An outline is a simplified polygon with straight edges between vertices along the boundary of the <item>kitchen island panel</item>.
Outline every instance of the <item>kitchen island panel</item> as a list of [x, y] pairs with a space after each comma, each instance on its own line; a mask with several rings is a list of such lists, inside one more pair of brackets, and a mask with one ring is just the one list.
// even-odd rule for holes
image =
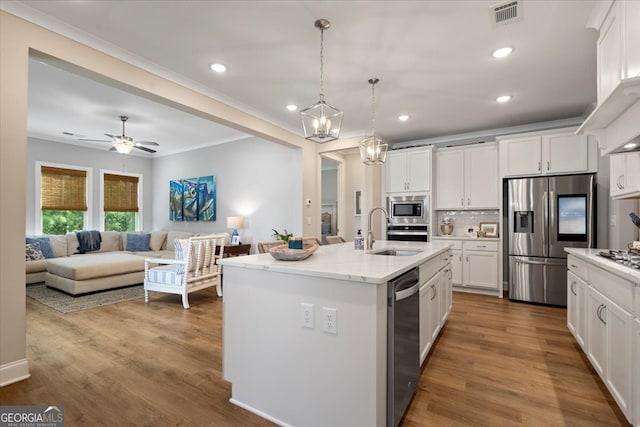
[[[371, 426], [384, 426], [386, 417], [386, 320], [387, 287], [345, 280], [337, 280], [225, 265], [224, 273], [224, 378], [233, 384], [232, 402], [281, 425], [324, 426], [328, 425]], [[322, 331], [322, 307], [337, 308], [337, 335]], [[301, 303], [314, 304], [314, 329], [302, 327]]]

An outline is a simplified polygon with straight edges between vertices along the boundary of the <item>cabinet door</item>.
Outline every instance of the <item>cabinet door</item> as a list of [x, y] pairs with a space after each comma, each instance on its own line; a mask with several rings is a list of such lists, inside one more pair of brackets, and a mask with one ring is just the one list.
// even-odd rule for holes
[[496, 146], [490, 146], [467, 149], [465, 153], [465, 207], [469, 209], [488, 209], [486, 208], [498, 209], [498, 187], [499, 183], [498, 170], [498, 151]]
[[430, 347], [437, 337], [440, 330], [441, 322], [440, 310], [441, 306], [440, 301], [443, 293], [441, 289], [441, 283], [442, 275], [440, 271], [429, 283], [430, 288], [429, 305], [429, 319]]
[[[633, 369], [631, 360], [632, 348], [632, 328], [634, 320], [632, 315], [605, 297], [605, 307], [601, 310], [600, 317], [605, 318], [607, 333], [606, 383], [614, 398], [627, 418], [631, 420], [632, 384], [632, 375]], [[638, 364], [637, 359], [635, 364]]]
[[587, 355], [597, 373], [604, 379], [605, 377], [606, 355], [607, 351], [606, 340], [607, 331], [606, 320], [601, 315], [602, 307], [606, 306], [605, 298], [592, 288], [588, 286], [587, 295], [587, 336], [586, 340], [587, 348]]
[[541, 155], [541, 136], [532, 136], [509, 140], [502, 141], [500, 148], [503, 168], [503, 176], [540, 175], [542, 170]]
[[[625, 41], [624, 45], [626, 49], [625, 55], [626, 65], [626, 69], [622, 76], [624, 79], [631, 78], [635, 76], [640, 76], [640, 25], [637, 24], [640, 22], [640, 2], [636, 1], [628, 1], [623, 3], [625, 22]], [[640, 413], [640, 408], [636, 411]]]
[[462, 286], [462, 250], [457, 250], [453, 249], [452, 252], [451, 264], [452, 274], [452, 284], [458, 286]]
[[431, 170], [430, 163], [430, 151], [427, 150], [423, 151], [415, 151], [406, 153], [407, 157], [407, 190], [414, 192], [423, 192], [430, 191], [430, 176]]
[[469, 250], [463, 250], [463, 286], [475, 287], [495, 290], [498, 289], [498, 257], [496, 252], [492, 252]]
[[543, 160], [543, 171], [547, 174], [588, 172], [588, 137], [585, 135], [576, 135], [572, 133], [565, 133], [567, 134], [547, 135], [542, 137]]
[[440, 306], [440, 327], [443, 327], [445, 322], [448, 318], [452, 305], [452, 273], [451, 264], [447, 264], [445, 268], [440, 272], [441, 277], [440, 282], [440, 300], [439, 298]]
[[436, 152], [436, 164], [437, 172], [436, 185], [437, 189], [436, 200], [436, 209], [460, 209], [464, 208], [464, 152], [461, 148], [456, 150], [445, 150]]
[[586, 315], [585, 306], [585, 297], [586, 283], [570, 271], [567, 274], [567, 324], [568, 328], [574, 336], [579, 345], [585, 350], [585, 319]]
[[625, 165], [625, 158], [626, 154], [611, 154], [610, 157], [610, 195], [613, 196], [619, 195], [624, 193]]
[[402, 152], [388, 152], [385, 162], [385, 169], [386, 173], [385, 177], [386, 183], [386, 192], [403, 192], [407, 191], [407, 178], [406, 171], [407, 167], [406, 162], [406, 153]]
[[598, 90], [597, 97], [599, 105], [607, 97], [620, 82], [622, 66], [622, 54], [621, 21], [619, 18], [619, 7], [622, 2], [618, 2], [613, 4], [609, 12], [602, 25], [597, 42], [597, 76]]
[[640, 191], [640, 152], [632, 152], [624, 154], [625, 165], [624, 166], [624, 193], [630, 193]]

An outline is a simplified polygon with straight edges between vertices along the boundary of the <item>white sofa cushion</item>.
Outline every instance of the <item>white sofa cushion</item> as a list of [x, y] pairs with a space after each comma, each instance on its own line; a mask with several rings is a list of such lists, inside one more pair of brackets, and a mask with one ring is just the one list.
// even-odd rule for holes
[[100, 232], [102, 240], [101, 243], [100, 248], [97, 252], [110, 252], [122, 250], [120, 248], [121, 243], [120, 234], [122, 233], [115, 231], [102, 231]]

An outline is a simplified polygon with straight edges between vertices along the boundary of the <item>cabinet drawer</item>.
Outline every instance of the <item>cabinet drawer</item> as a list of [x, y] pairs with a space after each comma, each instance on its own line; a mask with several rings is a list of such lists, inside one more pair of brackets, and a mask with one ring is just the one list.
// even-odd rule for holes
[[598, 291], [609, 298], [613, 302], [625, 310], [629, 312], [633, 311], [634, 284], [594, 266], [589, 266], [588, 275], [589, 279], [588, 284]]
[[448, 250], [443, 253], [419, 266], [420, 283], [424, 283], [429, 280], [448, 264], [451, 262], [452, 253], [451, 250]]
[[569, 255], [567, 261], [567, 268], [573, 273], [584, 281], [588, 281], [587, 277], [588, 265], [586, 262], [581, 260], [574, 256]]
[[468, 250], [489, 251], [493, 252], [497, 252], [498, 248], [498, 242], [494, 241], [489, 241], [482, 240], [478, 241], [463, 241], [463, 249]]

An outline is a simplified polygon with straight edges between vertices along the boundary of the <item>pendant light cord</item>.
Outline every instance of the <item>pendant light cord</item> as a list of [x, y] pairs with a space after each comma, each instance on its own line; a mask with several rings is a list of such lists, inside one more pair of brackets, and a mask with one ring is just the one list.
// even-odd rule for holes
[[324, 29], [322, 28], [319, 30], [321, 31], [320, 56], [320, 100], [324, 102], [324, 94], [323, 73], [323, 39]]
[[371, 83], [372, 93], [372, 128], [371, 135], [375, 137], [375, 83]]

